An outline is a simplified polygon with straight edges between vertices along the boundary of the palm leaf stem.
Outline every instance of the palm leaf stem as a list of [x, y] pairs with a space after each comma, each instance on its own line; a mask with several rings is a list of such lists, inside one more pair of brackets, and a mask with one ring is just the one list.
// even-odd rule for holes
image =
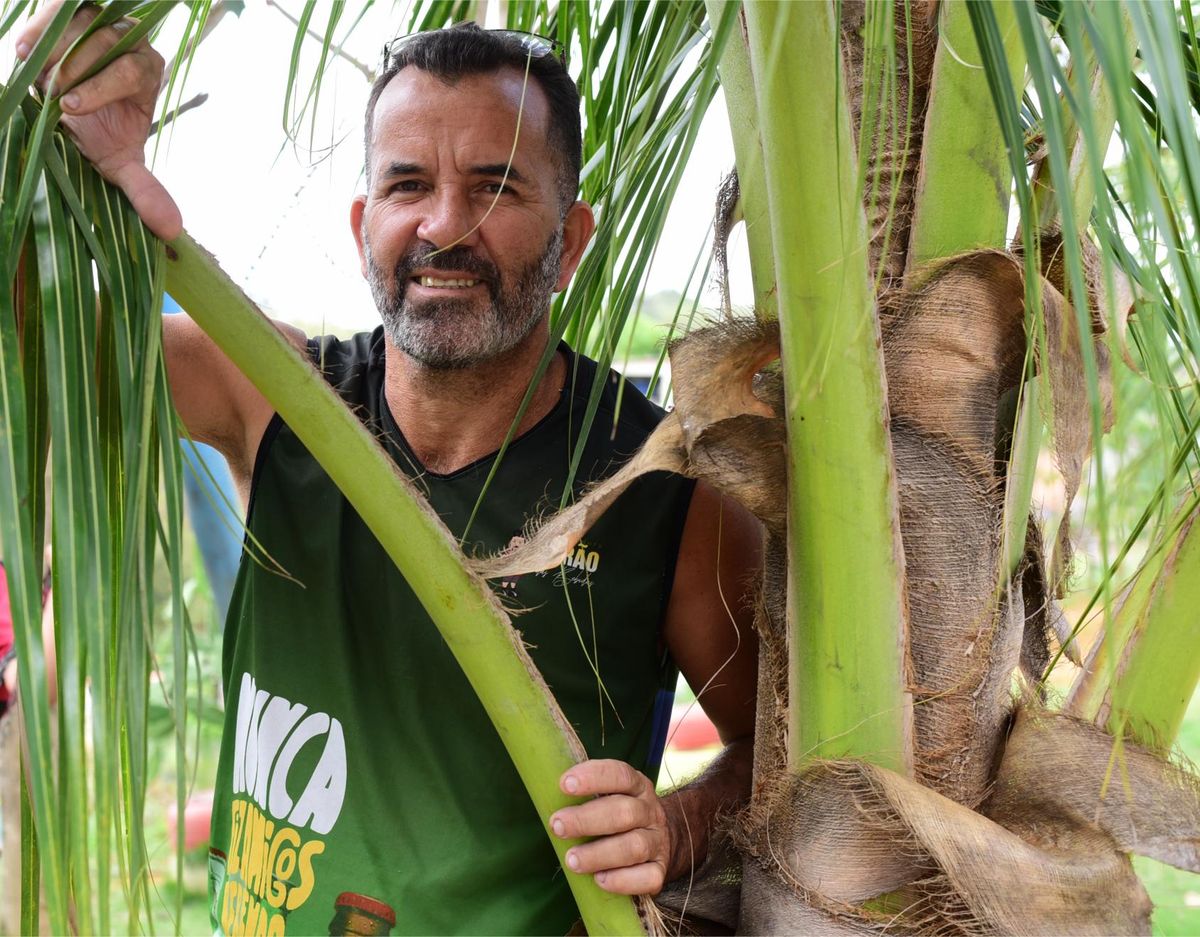
[[[986, 63], [973, 31], [966, 0], [948, 0], [939, 11], [939, 40], [923, 136], [906, 275], [910, 276], [925, 264], [972, 249], [1004, 247], [1012, 183], [1012, 168], [1006, 156], [1005, 140], [998, 132], [987, 79], [989, 69], [1006, 69], [1014, 85], [1020, 85], [1024, 70], [1024, 53], [1017, 36], [1015, 15], [1012, 2], [992, 4], [1003, 56]], [[962, 146], [964, 139], [973, 141], [969, 148]]]
[[[749, 4], [744, 7], [762, 143], [777, 282], [788, 443], [788, 504], [789, 764], [794, 770], [816, 757], [859, 756], [902, 772], [911, 770], [911, 700], [904, 686], [905, 625], [896, 490], [888, 431], [878, 327], [868, 267], [866, 226], [855, 182], [858, 175], [838, 46], [838, 28], [832, 4]], [[817, 86], [831, 93], [809, 94]]]
[[1104, 725], [1117, 738], [1125, 737], [1154, 750], [1166, 752], [1174, 743], [1200, 677], [1200, 655], [1180, 652], [1180, 648], [1195, 648], [1198, 641], [1196, 608], [1200, 606], [1200, 527], [1195, 523], [1200, 513], [1200, 501], [1194, 495], [1180, 510], [1153, 550], [1110, 620], [1105, 635], [1073, 689], [1065, 708], [1075, 716]]

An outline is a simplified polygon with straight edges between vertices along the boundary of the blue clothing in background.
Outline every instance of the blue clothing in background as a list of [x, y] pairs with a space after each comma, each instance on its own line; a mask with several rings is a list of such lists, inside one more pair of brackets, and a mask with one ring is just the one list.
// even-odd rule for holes
[[[219, 626], [223, 628], [240, 559], [242, 522], [239, 511], [240, 500], [224, 457], [212, 447], [187, 440], [179, 440], [184, 464], [184, 482], [187, 513], [200, 550], [206, 574], [212, 590]], [[184, 311], [168, 293], [164, 297], [163, 314], [172, 314]]]

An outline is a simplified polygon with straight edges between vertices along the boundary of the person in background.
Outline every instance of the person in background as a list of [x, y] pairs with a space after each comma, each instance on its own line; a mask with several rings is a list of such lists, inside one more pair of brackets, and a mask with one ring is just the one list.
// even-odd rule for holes
[[[242, 551], [240, 532], [243, 528], [242, 503], [224, 456], [210, 445], [182, 438], [179, 443], [184, 468], [183, 477], [187, 520], [195, 536], [212, 596], [215, 622], [218, 631], [223, 632]], [[184, 820], [187, 828], [186, 848], [191, 849], [206, 841], [213, 795], [211, 788], [202, 787], [189, 795]], [[163, 315], [175, 315], [184, 311], [170, 294], [164, 294]], [[176, 805], [170, 804], [167, 817], [169, 837], [173, 840], [178, 819]], [[202, 828], [205, 832], [201, 834], [193, 832]]]
[[[20, 797], [21, 743], [17, 660], [12, 616], [5, 566], [0, 561], [0, 934], [19, 934], [20, 894], [21, 820]], [[50, 588], [50, 553], [47, 547], [44, 568], [42, 622], [42, 640], [46, 663], [47, 690], [51, 707], [56, 703], [57, 691], [53, 604]], [[47, 910], [43, 900], [41, 931], [49, 934]]]

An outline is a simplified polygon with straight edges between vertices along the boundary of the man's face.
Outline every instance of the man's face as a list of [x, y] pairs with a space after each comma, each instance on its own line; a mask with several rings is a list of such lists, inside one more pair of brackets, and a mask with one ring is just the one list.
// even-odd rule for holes
[[[547, 145], [548, 111], [541, 89], [532, 81], [526, 90], [516, 153], [512, 153], [523, 75], [513, 69], [463, 78], [451, 86], [411, 66], [398, 74], [382, 92], [375, 110], [368, 195], [358, 198], [351, 213], [363, 265], [388, 336], [399, 349], [429, 368], [462, 368], [503, 355], [529, 337], [546, 316], [552, 292], [568, 282], [592, 228], [590, 212], [578, 202], [562, 219], [557, 161]], [[580, 209], [587, 215], [582, 239]], [[504, 181], [510, 153], [513, 162]]]

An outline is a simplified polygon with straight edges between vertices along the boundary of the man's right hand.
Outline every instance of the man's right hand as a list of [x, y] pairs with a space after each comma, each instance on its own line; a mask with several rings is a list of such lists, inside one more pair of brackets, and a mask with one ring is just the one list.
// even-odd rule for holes
[[[98, 14], [96, 6], [83, 6], [75, 16], [38, 79], [38, 86], [52, 94], [62, 94], [63, 122], [81, 151], [107, 179], [122, 189], [141, 218], [158, 237], [170, 241], [182, 232], [181, 214], [173, 198], [145, 166], [145, 150], [164, 68], [164, 60], [144, 39], [88, 80], [75, 84], [128, 30], [133, 22], [126, 18], [96, 32], [75, 50], [56, 76], [53, 70], [67, 50]], [[23, 59], [27, 57], [63, 2], [56, 0], [38, 11], [18, 38], [16, 52]], [[54, 87], [46, 87], [53, 77]]]

